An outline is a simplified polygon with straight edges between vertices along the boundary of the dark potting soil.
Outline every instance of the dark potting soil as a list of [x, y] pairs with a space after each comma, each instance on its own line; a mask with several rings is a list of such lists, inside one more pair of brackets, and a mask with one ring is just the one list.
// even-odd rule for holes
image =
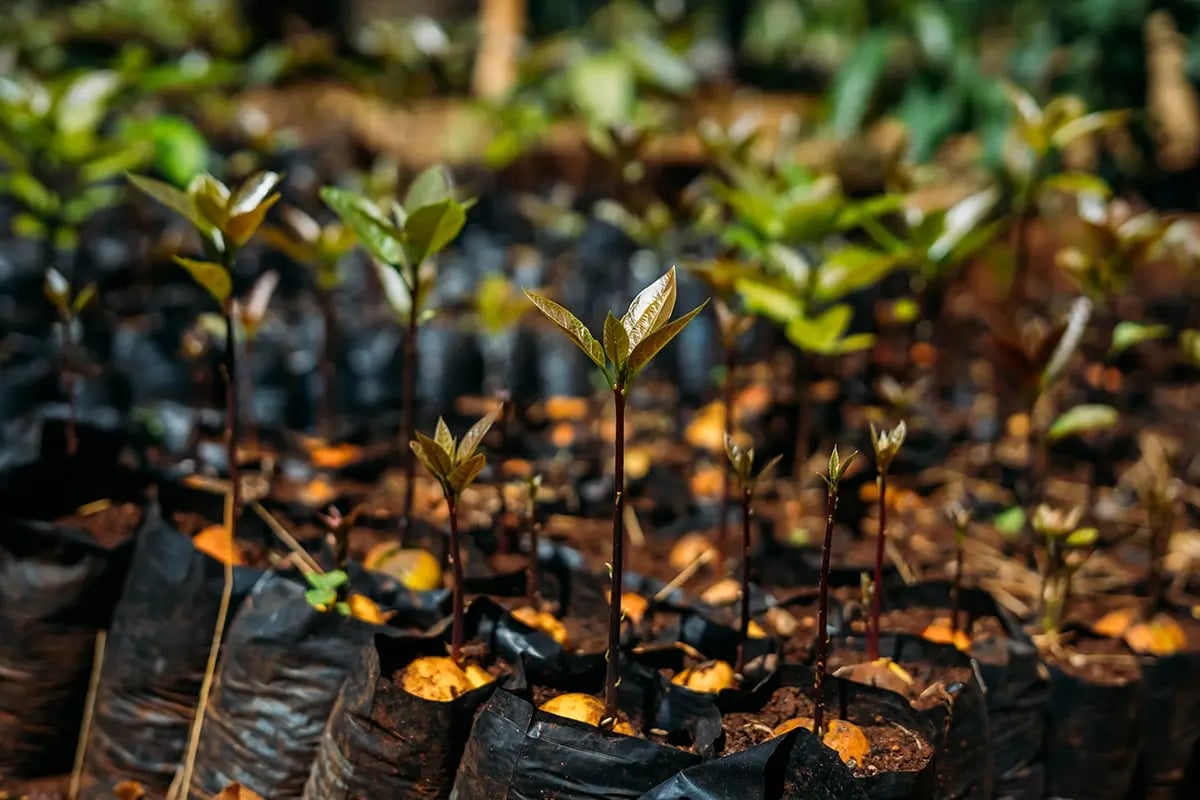
[[77, 513], [55, 519], [56, 524], [82, 530], [90, 536], [101, 546], [107, 549], [112, 549], [132, 536], [141, 524], [143, 517], [143, 511], [138, 505], [131, 503], [119, 503], [105, 506], [93, 512]]
[[1043, 659], [1048, 663], [1055, 665], [1066, 674], [1090, 684], [1109, 686], [1120, 686], [1139, 680], [1141, 676], [1141, 668], [1137, 658], [1122, 640], [1091, 637], [1064, 639], [1056, 649], [1048, 646], [1041, 648]]
[[[724, 752], [728, 754], [747, 749], [771, 738], [773, 730], [782, 723], [796, 717], [812, 717], [813, 705], [810, 697], [799, 686], [781, 686], [774, 691], [759, 711], [727, 713], [723, 717], [725, 739]], [[874, 725], [859, 726], [872, 747], [863, 764], [848, 764], [857, 776], [869, 776], [884, 772], [918, 773], [933, 756], [932, 747], [914, 734], [880, 716], [876, 716]]]
[[[950, 616], [948, 609], [918, 606], [904, 609], [882, 612], [880, 623], [881, 632], [889, 633], [908, 633], [920, 636], [934, 622], [948, 621]], [[972, 642], [990, 639], [1001, 640], [1007, 639], [1007, 634], [1000, 620], [990, 615], [983, 615], [970, 620], [964, 612], [960, 612], [959, 617], [960, 630], [964, 630]], [[851, 626], [851, 630], [858, 635], [865, 635], [865, 621], [855, 621]], [[1003, 653], [1002, 648], [990, 648], [988, 653]], [[983, 658], [987, 654], [981, 654], [975, 657]], [[969, 623], [969, 630], [962, 628]]]
[[50, 776], [8, 783], [0, 781], [0, 798], [12, 798], [22, 800], [67, 800], [70, 781], [70, 775]]

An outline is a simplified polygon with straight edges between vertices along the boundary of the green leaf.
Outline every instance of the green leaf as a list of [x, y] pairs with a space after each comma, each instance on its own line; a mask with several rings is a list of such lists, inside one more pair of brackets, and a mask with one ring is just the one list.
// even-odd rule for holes
[[129, 175], [128, 180], [140, 191], [184, 217], [206, 237], [213, 226], [201, 215], [189, 195], [177, 188], [158, 180], [138, 175]]
[[232, 289], [231, 277], [228, 271], [222, 266], [213, 262], [201, 261], [175, 256], [174, 261], [190, 273], [193, 279], [205, 289], [219, 305], [224, 305], [231, 293]]
[[336, 592], [325, 589], [310, 589], [305, 592], [305, 598], [309, 605], [315, 607], [326, 607], [333, 603], [336, 599]]
[[786, 324], [791, 320], [804, 314], [804, 305], [794, 290], [756, 279], [746, 278], [735, 281], [735, 287], [742, 300], [747, 313], [765, 318], [780, 324]]
[[525, 290], [525, 294], [539, 311], [566, 335], [607, 375], [605, 354], [600, 344], [581, 321], [563, 306], [545, 297]]
[[260, 171], [245, 179], [228, 202], [228, 216], [232, 218], [250, 213], [267, 202], [282, 179], [282, 175], [269, 171]]
[[386, 218], [377, 206], [365, 197], [337, 187], [324, 187], [320, 192], [322, 200], [330, 207], [355, 234], [372, 255], [384, 264], [394, 266], [404, 263], [403, 233]]
[[1064, 148], [1080, 138], [1096, 133], [1122, 126], [1130, 119], [1131, 113], [1126, 110], [1114, 110], [1089, 113], [1069, 121], [1057, 128], [1051, 136], [1051, 143], [1058, 148]]
[[660, 39], [644, 34], [637, 33], [620, 41], [621, 53], [631, 61], [637, 74], [641, 76], [644, 82], [662, 90], [676, 94], [683, 94], [690, 91], [695, 86], [696, 78], [695, 72], [686, 60], [668, 48]]
[[1023, 530], [1026, 523], [1026, 515], [1023, 509], [1018, 506], [1013, 506], [997, 514], [993, 519], [993, 525], [1003, 533], [1010, 536], [1018, 534]]
[[447, 454], [452, 462], [456, 460], [456, 442], [443, 418], [439, 416], [435, 429], [435, 433], [434, 440], [443, 452]]
[[649, 335], [664, 325], [673, 313], [676, 300], [676, 269], [673, 265], [665, 274], [645, 288], [635, 297], [621, 321], [628, 338], [628, 347], [631, 352]]
[[406, 249], [410, 263], [415, 266], [441, 251], [459, 234], [465, 224], [466, 214], [464, 207], [452, 198], [416, 209], [406, 209], [408, 214], [403, 227], [406, 242]]
[[1093, 527], [1089, 527], [1076, 530], [1069, 534], [1064, 541], [1065, 546], [1072, 549], [1079, 549], [1093, 546], [1098, 541], [1098, 530]]
[[447, 482], [455, 493], [459, 494], [475, 480], [486, 465], [486, 457], [480, 453], [476, 453], [457, 465], [448, 477]]
[[794, 317], [786, 326], [785, 332], [789, 340], [801, 350], [821, 354], [835, 354], [839, 343], [848, 328], [852, 315], [852, 310], [849, 305], [839, 304], [828, 309], [816, 317], [810, 318], [802, 315]]
[[68, 137], [92, 132], [97, 128], [104, 117], [108, 100], [118, 88], [118, 74], [108, 70], [92, 70], [81, 75], [69, 83], [55, 104], [55, 108], [59, 130]]
[[191, 176], [206, 171], [210, 157], [209, 145], [203, 134], [185, 117], [162, 115], [151, 120], [144, 130], [144, 135], [152, 141], [154, 166], [162, 174], [176, 184], [185, 184]]
[[927, 256], [931, 261], [940, 262], [947, 258], [958, 249], [969, 236], [980, 227], [984, 220], [995, 210], [1000, 198], [1000, 192], [995, 186], [969, 195], [953, 205], [943, 215], [941, 229], [938, 235], [928, 248]]
[[1052, 174], [1042, 180], [1041, 186], [1043, 191], [1052, 190], [1073, 195], [1088, 195], [1107, 200], [1112, 196], [1112, 190], [1104, 179], [1094, 174], [1074, 171]]
[[1119, 413], [1114, 407], [1101, 404], [1082, 404], [1068, 410], [1058, 417], [1049, 428], [1047, 435], [1048, 441], [1055, 441], [1072, 436], [1099, 430], [1114, 428], [1119, 420]]
[[603, 127], [620, 123], [628, 120], [636, 98], [635, 75], [631, 64], [616, 54], [599, 54], [573, 60], [567, 70], [566, 76], [568, 97], [578, 106], [583, 115], [590, 123]]
[[467, 432], [457, 447], [456, 458], [461, 461], [475, 455], [476, 450], [497, 418], [500, 408], [496, 408], [475, 423]]
[[700, 313], [708, 303], [707, 298], [703, 303], [677, 319], [659, 328], [644, 339], [632, 350], [627, 363], [628, 379], [631, 379], [641, 372], [650, 361], [685, 328], [696, 315]]
[[623, 366], [630, 353], [630, 342], [625, 328], [620, 321], [609, 311], [603, 325], [602, 337], [604, 350], [610, 360], [618, 370]]
[[228, 209], [230, 194], [227, 185], [206, 173], [195, 176], [188, 185], [187, 192], [200, 215], [208, 225], [219, 230], [222, 229], [228, 217]]
[[280, 194], [273, 194], [246, 212], [230, 216], [223, 227], [226, 234], [238, 247], [242, 246], [250, 240], [261, 225], [267, 212], [280, 198]]
[[421, 208], [453, 199], [452, 186], [449, 175], [444, 166], [434, 165], [421, 172], [411, 183], [404, 198], [403, 205], [407, 212], [411, 213]]
[[1143, 342], [1166, 338], [1170, 333], [1170, 327], [1162, 324], [1146, 324], [1130, 321], [1121, 321], [1115, 327], [1113, 333], [1110, 354], [1115, 355]]
[[412, 450], [435, 478], [441, 480], [448, 476], [453, 467], [450, 456], [444, 451], [436, 441], [418, 431], [415, 434], [416, 440], [410, 443]]
[[884, 69], [893, 34], [891, 30], [874, 30], [856, 44], [850, 56], [838, 71], [832, 90], [830, 120], [834, 133], [839, 137], [846, 137], [860, 130]]
[[97, 285], [94, 282], [86, 284], [83, 289], [77, 294], [72, 303], [72, 312], [77, 315], [84, 310], [95, 297], [97, 293]]
[[889, 254], [849, 244], [830, 255], [817, 271], [813, 297], [817, 302], [826, 303], [841, 299], [851, 293], [876, 284], [899, 264], [898, 259]]
[[46, 218], [57, 212], [60, 205], [60, 197], [33, 175], [29, 173], [21, 172], [6, 176], [0, 176], [0, 190], [12, 196], [22, 205], [31, 212], [41, 217]]

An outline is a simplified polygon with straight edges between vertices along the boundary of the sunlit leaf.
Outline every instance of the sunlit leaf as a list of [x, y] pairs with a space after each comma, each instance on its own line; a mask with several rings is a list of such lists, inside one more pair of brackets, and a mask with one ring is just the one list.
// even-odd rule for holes
[[199, 212], [189, 195], [177, 188], [158, 180], [138, 175], [128, 175], [129, 181], [140, 191], [184, 217], [195, 227], [203, 233], [209, 231], [212, 226]]
[[636, 376], [657, 354], [679, 334], [696, 315], [700, 313], [709, 301], [705, 300], [702, 304], [676, 319], [659, 328], [644, 339], [633, 349], [629, 357], [627, 367], [629, 378]]
[[665, 274], [645, 288], [635, 297], [621, 320], [628, 337], [628, 348], [633, 350], [650, 334], [667, 322], [673, 312], [676, 300], [676, 269], [673, 265]]
[[475, 423], [464, 435], [458, 446], [456, 456], [460, 460], [472, 456], [496, 420], [499, 412], [499, 408], [493, 410]]
[[603, 127], [623, 122], [629, 119], [635, 96], [635, 76], [631, 63], [615, 54], [598, 54], [572, 60], [566, 74], [569, 98], [579, 107], [585, 118], [593, 124]]
[[790, 341], [802, 350], [822, 354], [835, 354], [838, 343], [845, 333], [852, 318], [852, 310], [849, 305], [839, 304], [830, 308], [813, 318], [799, 315], [790, 320], [786, 325], [785, 333]]
[[231, 277], [228, 271], [221, 265], [205, 261], [201, 261], [175, 256], [174, 261], [188, 271], [192, 278], [206, 290], [219, 305], [223, 305], [230, 296], [232, 289]]
[[107, 101], [120, 85], [117, 73], [107, 70], [92, 70], [81, 75], [68, 84], [55, 106], [58, 128], [68, 136], [81, 134], [95, 130], [104, 117]]
[[1069, 121], [1054, 130], [1050, 140], [1056, 148], [1065, 148], [1073, 142], [1086, 136], [1123, 126], [1131, 118], [1131, 112], [1124, 110], [1116, 110], [1089, 113]]
[[1064, 543], [1068, 548], [1077, 549], [1089, 547], [1093, 546], [1098, 540], [1098, 530], [1093, 527], [1088, 527], [1076, 530], [1069, 534], [1066, 538]]
[[224, 225], [224, 229], [229, 239], [239, 246], [246, 244], [258, 229], [262, 223], [268, 210], [280, 199], [280, 194], [273, 194], [247, 212], [230, 216]]
[[200, 215], [208, 225], [218, 229], [222, 228], [228, 216], [228, 207], [230, 192], [226, 185], [209, 174], [201, 174], [194, 177], [187, 187], [187, 192]]
[[602, 370], [606, 370], [605, 355], [601, 345], [581, 322], [567, 309], [555, 302], [535, 293], [525, 291], [526, 295], [539, 311], [565, 334]]
[[94, 282], [90, 282], [78, 293], [72, 302], [72, 312], [78, 314], [84, 310], [92, 301], [97, 296], [97, 286]]
[[475, 480], [486, 465], [486, 457], [480, 453], [476, 453], [455, 466], [448, 477], [447, 481], [454, 492], [460, 493]]
[[415, 440], [409, 444], [417, 456], [429, 470], [433, 476], [440, 480], [448, 476], [453, 467], [450, 456], [441, 448], [437, 442], [417, 430], [415, 434]]
[[325, 187], [321, 191], [322, 200], [354, 231], [358, 238], [374, 257], [385, 264], [396, 266], [404, 262], [403, 233], [386, 218], [377, 206], [365, 197], [337, 187]]
[[1129, 321], [1121, 321], [1115, 327], [1113, 333], [1110, 353], [1117, 354], [1143, 342], [1166, 338], [1170, 333], [1170, 327], [1162, 324], [1146, 324]]
[[268, 306], [281, 277], [276, 270], [270, 270], [258, 277], [241, 309], [243, 323], [253, 335], [265, 317]]
[[57, 270], [53, 268], [48, 268], [45, 273], [44, 286], [44, 294], [50, 302], [60, 313], [65, 314], [69, 307], [70, 285], [66, 278]]
[[899, 264], [898, 259], [890, 254], [854, 245], [849, 245], [832, 253], [817, 270], [813, 297], [817, 302], [824, 303], [840, 299], [848, 294], [876, 284]]
[[1073, 195], [1086, 195], [1106, 200], [1112, 196], [1112, 189], [1103, 178], [1090, 173], [1074, 171], [1053, 174], [1046, 177], [1041, 183], [1043, 190], [1051, 190]]
[[628, 358], [630, 351], [630, 342], [624, 326], [610, 311], [607, 315], [603, 325], [602, 337], [604, 350], [611, 362], [619, 368]]
[[977, 230], [983, 221], [996, 207], [1000, 197], [1000, 193], [997, 187], [990, 187], [965, 197], [946, 210], [942, 222], [942, 230], [927, 251], [928, 258], [935, 262], [943, 260], [953, 252], [973, 231]]
[[804, 314], [804, 305], [794, 291], [771, 283], [754, 279], [740, 279], [735, 285], [747, 312], [782, 324]]
[[402, 204], [409, 214], [420, 208], [453, 199], [452, 186], [449, 175], [444, 167], [440, 165], [434, 165], [421, 172], [410, 184]]
[[247, 178], [238, 188], [228, 203], [228, 214], [231, 218], [247, 214], [265, 203], [282, 180], [282, 176], [277, 173], [269, 171], [260, 171]]
[[452, 198], [416, 209], [408, 209], [408, 215], [403, 226], [407, 254], [411, 265], [419, 264], [444, 249], [459, 233], [465, 224], [466, 216], [464, 207]]
[[1083, 404], [1074, 407], [1065, 412], [1054, 421], [1047, 432], [1048, 440], [1055, 441], [1072, 436], [1115, 427], [1119, 419], [1119, 412], [1111, 406], [1100, 404]]
[[435, 429], [435, 433], [434, 440], [437, 444], [450, 458], [452, 462], [456, 459], [456, 443], [454, 438], [443, 418], [439, 416]]

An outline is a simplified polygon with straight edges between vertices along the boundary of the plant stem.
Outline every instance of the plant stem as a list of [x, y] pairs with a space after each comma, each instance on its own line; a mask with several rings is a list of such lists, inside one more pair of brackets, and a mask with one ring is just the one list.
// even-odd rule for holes
[[[226, 341], [224, 364], [226, 375], [226, 447], [228, 476], [230, 483], [232, 514], [229, 523], [229, 537], [236, 539], [236, 525], [240, 515], [240, 478], [238, 460], [239, 418], [238, 381], [236, 357], [236, 330], [232, 300], [226, 300], [224, 311], [225, 315]], [[232, 256], [228, 262], [232, 271]]]
[[837, 503], [837, 489], [835, 485], [829, 485], [827, 495], [827, 510], [818, 593], [818, 609], [817, 648], [814, 679], [814, 723], [813, 730], [819, 739], [823, 739], [825, 731], [824, 724], [825, 699], [824, 694], [824, 681], [828, 657], [828, 588], [834, 519]]
[[736, 674], [742, 674], [745, 666], [745, 648], [749, 638], [750, 612], [750, 596], [749, 592], [750, 576], [751, 532], [751, 510], [752, 493], [750, 486], [745, 486], [742, 491], [742, 547], [740, 600], [741, 604], [740, 631], [741, 635], [737, 653], [737, 662], [735, 668]]
[[952, 637], [958, 633], [959, 627], [959, 617], [961, 606], [961, 596], [963, 561], [963, 536], [959, 534], [956, 538], [955, 569], [952, 581], [951, 614], [951, 633]]
[[[725, 459], [723, 477], [718, 537], [717, 544], [718, 560], [716, 570], [719, 576], [723, 571], [723, 562], [728, 544], [729, 520], [732, 503], [732, 465]], [[725, 374], [722, 389], [722, 405], [725, 438], [733, 435], [733, 411], [734, 405], [733, 380], [736, 352], [731, 344], [725, 343], [724, 351]]]
[[621, 601], [623, 585], [624, 517], [624, 489], [625, 403], [624, 386], [619, 383], [614, 389], [615, 415], [614, 496], [610, 596], [610, 607], [605, 690], [605, 719], [616, 720], [618, 711], [619, 651], [621, 628]]
[[457, 518], [456, 499], [453, 492], [446, 491], [446, 497], [449, 513], [450, 537], [449, 558], [453, 573], [452, 602], [453, 619], [452, 623], [451, 656], [455, 663], [461, 665], [461, 653], [464, 644], [463, 579]]
[[879, 657], [879, 649], [882, 587], [883, 581], [883, 568], [887, 522], [887, 504], [886, 500], [887, 482], [887, 473], [885, 469], [878, 474], [878, 532], [876, 546], [870, 611], [867, 630], [867, 643], [866, 654], [869, 661], [876, 661]]
[[540, 525], [537, 514], [536, 497], [536, 490], [531, 490], [528, 518], [530, 555], [526, 571], [527, 591], [527, 604], [533, 608], [538, 609], [540, 572], [538, 555], [539, 551]]
[[[405, 372], [402, 400], [404, 429], [401, 434], [401, 442], [411, 441], [415, 436], [416, 371], [418, 367], [418, 351], [417, 342], [419, 313], [417, 307], [416, 289], [413, 288], [408, 324], [403, 353]], [[411, 535], [415, 484], [416, 460], [411, 448], [402, 448], [405, 482], [405, 486], [402, 510], [403, 517], [402, 542]], [[415, 287], [415, 282], [409, 286]]]

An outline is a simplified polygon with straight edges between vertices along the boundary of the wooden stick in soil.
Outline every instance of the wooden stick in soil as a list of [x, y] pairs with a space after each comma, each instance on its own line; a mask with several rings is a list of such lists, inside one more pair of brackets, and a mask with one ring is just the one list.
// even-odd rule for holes
[[738, 645], [735, 674], [742, 675], [745, 665], [745, 650], [749, 637], [750, 615], [750, 596], [749, 592], [751, 551], [751, 507], [752, 491], [749, 484], [742, 489], [742, 547], [740, 601], [740, 640]]
[[834, 518], [837, 502], [837, 488], [830, 486], [827, 493], [827, 508], [821, 567], [818, 590], [818, 606], [817, 649], [814, 678], [813, 717], [813, 729], [818, 739], [823, 739], [825, 731], [824, 724], [825, 699], [824, 694], [824, 681], [828, 660], [828, 589]]
[[[403, 421], [402, 442], [411, 441], [415, 435], [416, 371], [418, 367], [417, 337], [418, 333], [418, 312], [416, 306], [416, 275], [409, 285], [412, 299], [403, 353], [405, 373], [402, 391]], [[416, 464], [415, 456], [409, 447], [402, 449], [405, 485], [402, 514], [401, 546], [411, 538], [412, 530]]]
[[605, 720], [616, 721], [619, 707], [619, 651], [621, 627], [621, 599], [623, 591], [624, 509], [624, 452], [625, 424], [624, 420], [625, 404], [624, 386], [619, 383], [614, 387], [615, 415], [614, 496], [610, 596], [610, 607], [604, 705]]
[[867, 630], [866, 657], [870, 662], [879, 659], [879, 647], [882, 585], [883, 581], [883, 568], [887, 522], [887, 504], [886, 500], [887, 482], [887, 473], [885, 469], [878, 475], [878, 529], [875, 554], [874, 572], [871, 595], [871, 604]]
[[452, 615], [451, 657], [456, 664], [462, 666], [461, 654], [464, 644], [463, 573], [462, 569], [457, 518], [456, 500], [453, 492], [447, 490], [446, 497], [448, 506], [450, 531], [449, 559], [453, 574], [452, 601]]
[[77, 800], [81, 787], [82, 773], [86, 757], [86, 750], [92, 724], [106, 646], [107, 630], [99, 630], [96, 638], [92, 670], [90, 675], [84, 710], [73, 767], [68, 788], [68, 800]]

